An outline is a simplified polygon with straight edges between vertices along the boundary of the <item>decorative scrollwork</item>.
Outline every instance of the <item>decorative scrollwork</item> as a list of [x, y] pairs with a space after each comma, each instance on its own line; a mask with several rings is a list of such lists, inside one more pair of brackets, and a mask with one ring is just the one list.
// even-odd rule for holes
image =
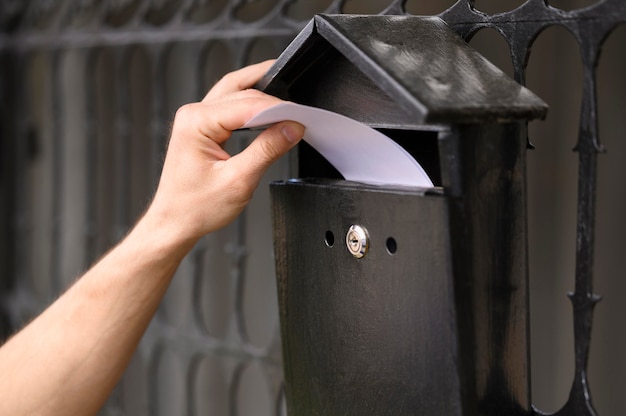
[[[587, 8], [565, 11], [550, 6], [546, 0], [529, 0], [515, 10], [490, 16], [475, 9], [473, 0], [460, 0], [440, 16], [467, 40], [479, 29], [487, 27], [495, 29], [502, 34], [510, 46], [517, 81], [525, 84], [525, 70], [532, 43], [541, 31], [552, 25], [560, 25], [568, 29], [575, 37], [582, 52], [584, 70], [583, 103], [581, 111], [579, 136], [575, 150], [579, 153], [578, 208], [575, 291], [569, 295], [572, 302], [575, 340], [575, 376], [568, 401], [555, 416], [595, 416], [587, 375], [587, 368], [594, 308], [600, 297], [593, 293], [593, 262], [596, 194], [597, 154], [604, 150], [600, 144], [597, 125], [596, 68], [598, 58], [603, 42], [617, 25], [626, 21], [626, 4], [620, 0], [602, 0]], [[544, 415], [540, 410], [535, 410], [536, 415]]]
[[180, 0], [152, 0], [148, 6], [145, 15], [145, 20], [149, 23], [158, 26], [165, 24], [175, 19], [180, 11], [184, 1]]
[[39, 29], [51, 26], [60, 12], [63, 6], [63, 0], [44, 0], [40, 1], [34, 1], [26, 2], [21, 10], [13, 7], [13, 11], [19, 19], [19, 23], [20, 27], [30, 28], [33, 27]]
[[13, 30], [18, 24], [22, 17], [25, 11], [27, 3], [19, 0], [0, 0], [0, 31], [5, 32], [9, 32]]
[[127, 8], [133, 4], [134, 3], [136, 3], [136, 0], [109, 0], [105, 3], [107, 4], [107, 9], [111, 11], [112, 12], [119, 12]]

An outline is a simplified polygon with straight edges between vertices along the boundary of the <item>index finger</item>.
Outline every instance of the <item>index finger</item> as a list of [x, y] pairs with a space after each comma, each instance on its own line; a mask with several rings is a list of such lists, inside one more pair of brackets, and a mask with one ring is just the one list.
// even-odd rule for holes
[[253, 87], [269, 69], [274, 62], [274, 60], [269, 60], [257, 64], [251, 65], [229, 73], [223, 76], [211, 89], [206, 95], [202, 101], [205, 103], [210, 101], [237, 91], [248, 89]]
[[174, 128], [185, 135], [193, 137], [196, 132], [214, 141], [220, 145], [228, 139], [233, 131], [240, 128], [257, 113], [282, 102], [280, 99], [255, 90], [249, 90], [232, 94], [219, 100], [214, 100], [207, 103], [200, 103], [188, 104], [180, 108], [174, 120]]

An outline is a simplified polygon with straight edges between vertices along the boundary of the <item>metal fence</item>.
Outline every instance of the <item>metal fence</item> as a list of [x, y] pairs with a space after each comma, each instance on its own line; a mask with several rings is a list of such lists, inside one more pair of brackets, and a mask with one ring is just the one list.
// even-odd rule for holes
[[[147, 204], [156, 183], [171, 119], [178, 105], [200, 99], [212, 83], [229, 70], [279, 54], [315, 12], [439, 14], [480, 51], [551, 104], [548, 120], [530, 125], [531, 140], [538, 148], [529, 154], [529, 217], [530, 235], [533, 398], [538, 407], [555, 412], [566, 402], [573, 379], [575, 391], [589, 382], [598, 414], [625, 414], [626, 404], [620, 394], [626, 389], [626, 335], [621, 331], [626, 283], [620, 273], [625, 269], [626, 188], [622, 185], [626, 94], [625, 66], [626, 4], [621, 0], [588, 1], [544, 0], [411, 1], [319, 0], [108, 0], [0, 0], [0, 105], [0, 329], [6, 336], [42, 309], [126, 231]], [[198, 414], [267, 415], [284, 414], [267, 188], [262, 186], [247, 211], [230, 227], [203, 239], [183, 263], [125, 376], [101, 414]], [[592, 281], [607, 298], [597, 307], [587, 381], [585, 377], [594, 297]], [[266, 180], [289, 176], [286, 162], [273, 167]], [[228, 145], [234, 153], [251, 137], [239, 133]], [[564, 293], [574, 290], [576, 350], [571, 310]], [[609, 153], [599, 156], [600, 131]], [[578, 156], [569, 150], [576, 145]]]

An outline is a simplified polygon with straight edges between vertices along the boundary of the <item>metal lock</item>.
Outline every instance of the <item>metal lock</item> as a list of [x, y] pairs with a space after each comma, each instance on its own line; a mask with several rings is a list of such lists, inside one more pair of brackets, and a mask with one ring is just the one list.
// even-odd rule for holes
[[369, 236], [367, 231], [365, 228], [358, 225], [352, 225], [349, 229], [346, 236], [346, 245], [349, 252], [356, 258], [360, 258], [364, 257], [367, 253], [369, 248]]

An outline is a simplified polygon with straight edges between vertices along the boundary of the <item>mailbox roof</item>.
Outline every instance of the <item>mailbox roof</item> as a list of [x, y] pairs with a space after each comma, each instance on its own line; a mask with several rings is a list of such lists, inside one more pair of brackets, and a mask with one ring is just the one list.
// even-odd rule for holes
[[[371, 107], [376, 101], [370, 90], [379, 89], [380, 100], [388, 102], [380, 107], [396, 106], [399, 111], [387, 110], [392, 120], [387, 127], [433, 123], [445, 124], [502, 120], [526, 120], [545, 117], [547, 105], [532, 92], [516, 82], [471, 47], [439, 17], [401, 16], [317, 15], [283, 53], [258, 87], [286, 99], [302, 102], [298, 96], [323, 96], [322, 91], [303, 93], [291, 89], [304, 88], [322, 90], [339, 87], [342, 93], [329, 102], [304, 102], [344, 113], [367, 123], [369, 118], [374, 117], [375, 109], [357, 109], [362, 101]], [[356, 104], [341, 106], [342, 96], [351, 97]], [[354, 100], [354, 95], [364, 94], [365, 100]], [[360, 76], [364, 75], [363, 80], [355, 83], [354, 78]], [[339, 59], [350, 63], [335, 64]], [[353, 70], [341, 70], [347, 66], [352, 66]], [[317, 83], [306, 78], [322, 80]], [[381, 120], [372, 124], [384, 125]], [[326, 78], [319, 74], [326, 72]], [[336, 70], [337, 74], [327, 73]]]

